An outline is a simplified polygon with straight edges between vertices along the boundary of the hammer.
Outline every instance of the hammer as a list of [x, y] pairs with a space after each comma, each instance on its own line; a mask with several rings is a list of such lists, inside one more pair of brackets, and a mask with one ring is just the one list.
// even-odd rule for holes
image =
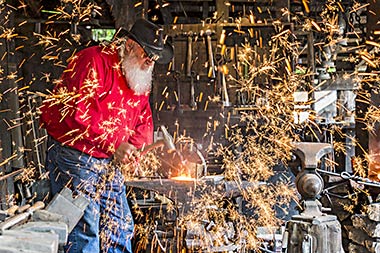
[[194, 34], [193, 32], [189, 32], [187, 35], [187, 47], [186, 66], [186, 76], [189, 77], [190, 77], [190, 106], [192, 110], [194, 110], [198, 107], [197, 106], [195, 99], [195, 89], [194, 80], [195, 74], [192, 70], [193, 61], [192, 52], [192, 46], [193, 38], [192, 38]]
[[212, 31], [208, 29], [208, 30], [205, 31], [206, 39], [207, 50], [208, 62], [209, 71], [208, 76], [209, 78], [214, 79], [216, 78], [215, 69], [214, 58], [212, 46], [212, 41], [211, 34], [212, 36]]
[[143, 155], [144, 155], [151, 150], [158, 147], [165, 146], [168, 148], [168, 152], [171, 153], [176, 151], [176, 148], [173, 139], [174, 138], [170, 135], [165, 126], [161, 125], [160, 128], [161, 131], [163, 135], [163, 138], [158, 140], [155, 142], [140, 149], [140, 154]]
[[190, 31], [187, 35], [187, 47], [186, 64], [186, 76], [191, 77], [192, 63], [192, 47], [193, 37], [192, 39], [193, 33], [191, 32]]

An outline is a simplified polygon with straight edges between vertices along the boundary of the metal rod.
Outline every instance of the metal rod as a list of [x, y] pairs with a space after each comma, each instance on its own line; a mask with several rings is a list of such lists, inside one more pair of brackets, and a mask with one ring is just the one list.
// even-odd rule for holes
[[7, 178], [15, 176], [19, 174], [25, 170], [25, 168], [21, 168], [23, 169], [19, 169], [17, 170], [12, 172], [0, 177], [0, 181], [7, 179]]

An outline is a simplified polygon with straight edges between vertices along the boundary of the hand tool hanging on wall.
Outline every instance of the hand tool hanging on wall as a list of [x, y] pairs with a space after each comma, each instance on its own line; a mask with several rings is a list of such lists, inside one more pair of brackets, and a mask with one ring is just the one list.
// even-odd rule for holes
[[193, 62], [193, 39], [194, 33], [190, 31], [187, 35], [187, 41], [186, 70], [186, 76], [190, 78], [190, 106], [192, 110], [196, 110], [197, 108], [197, 104], [195, 98], [195, 86], [194, 79], [196, 75], [192, 70]]
[[235, 40], [233, 51], [233, 57], [235, 65], [235, 69], [236, 79], [239, 80], [240, 78], [240, 70], [239, 53], [239, 47], [237, 42]]
[[187, 77], [191, 77], [192, 65], [192, 48], [193, 36], [193, 32], [190, 31], [190, 32], [186, 34], [187, 36], [187, 46], [186, 63], [186, 73], [185, 73]]
[[[235, 38], [235, 40], [233, 50], [233, 54], [231, 55], [234, 61], [234, 66], [236, 78], [236, 80], [240, 80], [241, 76], [240, 68], [239, 55], [239, 47], [237, 42]], [[239, 89], [237, 89], [236, 94], [236, 104], [239, 106], [245, 105], [246, 103], [244, 93]]]
[[177, 96], [177, 104], [176, 111], [180, 113], [182, 113], [181, 98], [180, 76], [181, 76], [180, 72], [176, 71], [175, 73], [174, 71], [174, 78], [176, 82]]
[[[174, 54], [169, 64], [169, 68], [168, 70], [172, 73], [174, 73], [176, 68], [175, 67], [175, 54]], [[173, 46], [173, 50], [175, 53], [175, 46], [173, 42], [171, 42], [172, 48]]]
[[220, 47], [220, 51], [216, 58], [219, 59], [218, 62], [218, 71], [219, 75], [218, 75], [221, 80], [221, 94], [223, 105], [224, 106], [231, 106], [231, 105], [228, 92], [226, 76], [228, 73], [228, 69], [227, 65], [226, 65], [229, 60], [227, 55], [226, 52], [225, 37], [226, 39], [225, 30], [223, 30], [219, 40]]
[[211, 30], [207, 30], [205, 31], [206, 39], [207, 50], [208, 62], [208, 77], [212, 79], [213, 81], [216, 77], [215, 68], [213, 51], [212, 44], [212, 37], [211, 39], [212, 32]]
[[223, 55], [219, 54], [217, 55], [218, 65], [218, 69], [217, 67], [218, 75], [218, 87], [219, 85], [222, 101], [224, 106], [230, 106], [231, 104], [229, 98], [226, 79], [226, 75], [227, 69], [226, 71], [226, 66], [224, 66], [225, 62], [225, 59]]
[[[164, 87], [163, 93], [161, 94], [165, 97], [163, 98], [168, 100], [167, 102], [170, 107], [173, 107], [177, 109], [177, 108], [176, 104], [178, 99], [176, 97], [175, 92], [176, 94], [176, 89], [178, 89], [178, 84], [177, 77], [179, 73], [178, 73], [176, 65], [176, 58], [175, 53], [173, 57], [169, 64], [168, 70], [170, 74], [171, 78], [172, 76], [175, 82], [175, 85], [171, 86], [168, 86]], [[165, 94], [166, 89], [169, 89], [168, 94], [172, 94], [170, 96]], [[172, 46], [175, 52], [175, 46], [173, 42], [172, 41]]]
[[222, 66], [221, 72], [222, 84], [222, 93], [223, 105], [226, 106], [231, 106], [231, 103], [229, 99], [228, 89], [227, 88], [226, 77]]
[[194, 78], [196, 78], [196, 73], [192, 71], [191, 74], [191, 80], [190, 95], [191, 95], [190, 106], [192, 110], [196, 110], [197, 109], [197, 105], [195, 97], [195, 87]]

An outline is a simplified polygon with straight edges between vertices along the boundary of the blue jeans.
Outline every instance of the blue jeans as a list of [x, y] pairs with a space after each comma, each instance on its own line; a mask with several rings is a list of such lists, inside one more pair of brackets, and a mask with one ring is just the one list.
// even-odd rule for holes
[[133, 234], [133, 221], [131, 213], [126, 197], [125, 187], [122, 174], [116, 169], [110, 166], [110, 159], [101, 159], [95, 158], [76, 150], [62, 145], [58, 142], [50, 138], [48, 142], [48, 148], [46, 160], [46, 168], [50, 171], [50, 176], [52, 195], [60, 192], [63, 187], [68, 187], [73, 190], [74, 194], [81, 192], [91, 201], [86, 209], [82, 218], [71, 232], [68, 239], [68, 243], [65, 248], [65, 252], [75, 253], [79, 252], [88, 253], [106, 252], [111, 253], [127, 252], [132, 253], [132, 248], [131, 241]]

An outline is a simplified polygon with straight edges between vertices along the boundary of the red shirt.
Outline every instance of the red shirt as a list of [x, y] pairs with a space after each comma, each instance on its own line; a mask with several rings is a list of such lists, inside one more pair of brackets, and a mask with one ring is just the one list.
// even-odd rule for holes
[[149, 102], [149, 94], [137, 95], [129, 88], [120, 68], [117, 50], [108, 47], [94, 46], [81, 51], [73, 57], [54, 90], [52, 95], [47, 98], [42, 105], [40, 123], [53, 138], [64, 144], [98, 158], [106, 158], [112, 155], [121, 142], [128, 142], [138, 148], [153, 143], [153, 128], [152, 115]]

